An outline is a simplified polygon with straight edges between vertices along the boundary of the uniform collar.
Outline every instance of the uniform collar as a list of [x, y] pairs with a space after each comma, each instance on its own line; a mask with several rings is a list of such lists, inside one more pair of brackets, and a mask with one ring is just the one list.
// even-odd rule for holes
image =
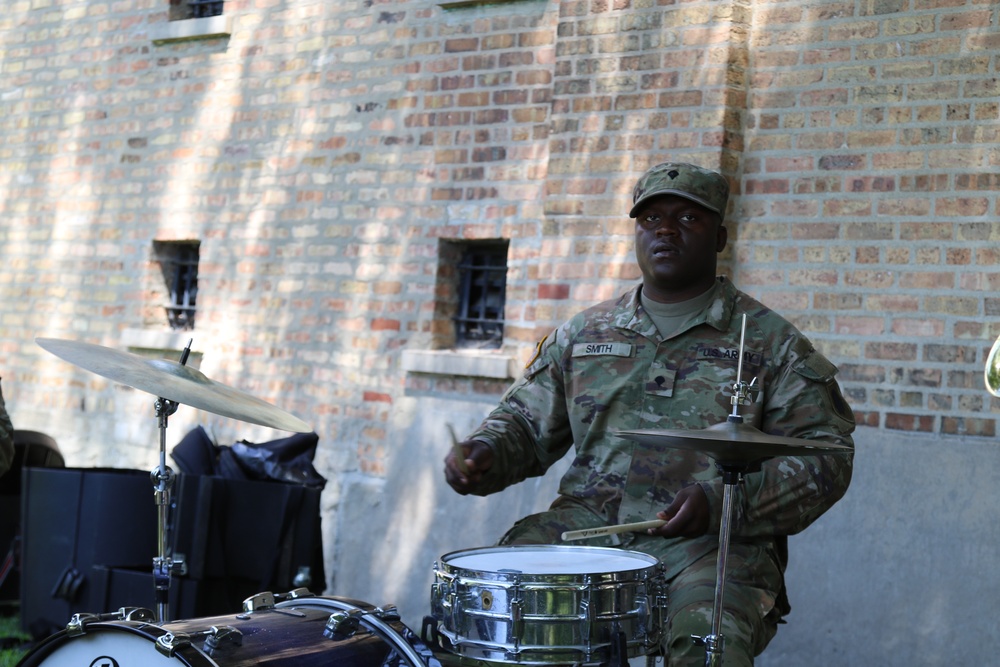
[[[612, 317], [613, 326], [625, 329], [651, 339], [661, 340], [661, 336], [651, 318], [641, 306], [639, 297], [641, 288], [641, 283], [623, 295]], [[726, 277], [719, 276], [717, 279], [721, 285], [714, 298], [702, 312], [692, 319], [688, 328], [704, 323], [720, 331], [728, 330], [738, 292], [735, 287]]]

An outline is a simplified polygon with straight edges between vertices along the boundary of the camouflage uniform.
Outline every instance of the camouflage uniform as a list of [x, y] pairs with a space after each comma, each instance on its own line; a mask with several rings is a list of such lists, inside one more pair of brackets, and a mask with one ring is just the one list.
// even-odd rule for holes
[[13, 432], [13, 427], [5, 408], [4, 400], [0, 392], [0, 476], [10, 469], [14, 455]]
[[[699, 483], [709, 498], [713, 518], [706, 536], [668, 539], [639, 532], [605, 536], [574, 544], [617, 545], [659, 557], [669, 586], [667, 649], [672, 664], [682, 664], [685, 650], [693, 655], [688, 664], [704, 664], [704, 649], [690, 646], [690, 634], [708, 635], [714, 587], [723, 491], [721, 474], [711, 459], [699, 452], [637, 443], [614, 435], [620, 429], [702, 429], [727, 420], [734, 382], [755, 378], [762, 392], [752, 404], [739, 408], [745, 422], [767, 433], [853, 446], [854, 419], [834, 378], [836, 369], [787, 321], [720, 277], [713, 302], [665, 340], [640, 304], [639, 288], [580, 313], [540, 343], [534, 359], [471, 438], [485, 442], [494, 450], [494, 462], [476, 493], [486, 495], [543, 472], [574, 446], [574, 461], [560, 482], [560, 494], [548, 511], [520, 520], [500, 543], [559, 543], [562, 531], [655, 519], [682, 487]], [[828, 455], [775, 458], [746, 476], [736, 495], [726, 593], [726, 664], [737, 664], [737, 644], [748, 657], [761, 652], [773, 635], [776, 621], [789, 610], [782, 591], [787, 535], [799, 533], [844, 495], [851, 477], [853, 452]], [[743, 314], [747, 314], [742, 378], [736, 378]]]

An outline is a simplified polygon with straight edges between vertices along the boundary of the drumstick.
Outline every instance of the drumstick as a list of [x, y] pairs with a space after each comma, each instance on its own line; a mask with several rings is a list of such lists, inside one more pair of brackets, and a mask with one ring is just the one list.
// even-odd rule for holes
[[450, 423], [446, 424], [450, 434], [452, 442], [452, 448], [455, 455], [457, 465], [459, 469], [463, 474], [468, 475], [469, 472], [468, 467], [465, 462], [465, 457], [464, 452], [460, 444], [453, 427]]
[[657, 528], [667, 523], [665, 520], [651, 520], [641, 522], [621, 524], [617, 525], [597, 528], [568, 531], [562, 533], [561, 538], [564, 541], [568, 541], [626, 532], [638, 532], [653, 528]]

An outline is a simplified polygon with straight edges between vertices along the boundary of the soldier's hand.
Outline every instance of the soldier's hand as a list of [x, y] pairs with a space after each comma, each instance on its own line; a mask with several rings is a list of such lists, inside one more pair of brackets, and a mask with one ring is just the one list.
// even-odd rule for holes
[[670, 505], [664, 510], [658, 512], [657, 517], [667, 522], [663, 526], [649, 531], [650, 534], [659, 535], [665, 537], [699, 537], [706, 533], [710, 524], [710, 508], [707, 496], [699, 484], [692, 484], [680, 490]]
[[[445, 465], [444, 472], [447, 483], [459, 494], [466, 495], [474, 491], [480, 484], [483, 474], [489, 470], [493, 462], [493, 450], [483, 442], [475, 440], [469, 440], [459, 443], [450, 450], [444, 461]], [[461, 450], [464, 456], [461, 461], [456, 455], [456, 449]]]

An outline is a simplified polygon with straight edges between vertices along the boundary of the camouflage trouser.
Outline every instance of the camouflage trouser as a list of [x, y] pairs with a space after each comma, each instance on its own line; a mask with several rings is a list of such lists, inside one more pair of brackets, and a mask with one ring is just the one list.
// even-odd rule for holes
[[[782, 574], [777, 564], [758, 544], [732, 542], [728, 558], [721, 633], [724, 639], [723, 663], [725, 667], [740, 667], [753, 665], [753, 657], [760, 654], [774, 636], [780, 615], [771, 605], [782, 585]], [[713, 551], [698, 559], [667, 582], [667, 619], [662, 630], [661, 647], [667, 667], [704, 667], [706, 653], [704, 647], [692, 640], [692, 636], [703, 637], [711, 633], [717, 571], [717, 552]], [[559, 544], [563, 531], [580, 527], [579, 509], [563, 508], [526, 517], [513, 526], [499, 541], [499, 545], [532, 544]], [[644, 536], [630, 543], [629, 548], [656, 556], [655, 545], [663, 539]], [[615, 535], [575, 543], [591, 546], [619, 546]]]

